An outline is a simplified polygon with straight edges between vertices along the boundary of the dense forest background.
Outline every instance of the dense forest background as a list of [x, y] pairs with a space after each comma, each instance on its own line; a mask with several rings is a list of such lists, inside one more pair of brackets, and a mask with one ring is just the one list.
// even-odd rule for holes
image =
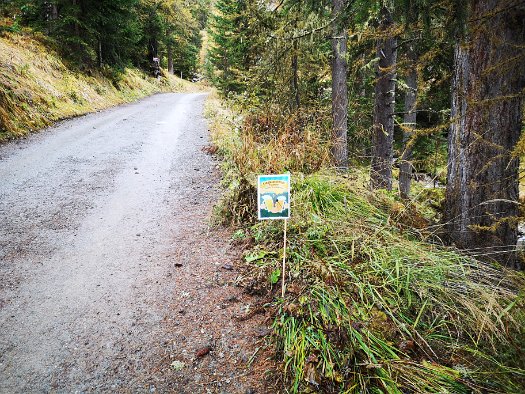
[[[519, 212], [518, 177], [525, 80], [525, 5], [517, 0], [496, 1], [484, 0], [470, 2], [411, 0], [389, 1], [308, 1], [288, 0], [267, 2], [219, 0], [209, 29], [215, 44], [210, 53], [209, 76], [225, 95], [240, 97], [243, 104], [253, 114], [249, 122], [255, 134], [268, 136], [289, 129], [301, 139], [309, 129], [321, 134], [317, 143], [329, 145], [331, 164], [346, 170], [350, 164], [369, 163], [371, 188], [392, 190], [394, 184], [403, 198], [410, 198], [413, 173], [426, 174], [436, 182], [447, 185], [442, 238], [466, 250], [485, 251], [487, 257], [517, 268], [522, 266], [515, 252], [518, 234]], [[311, 165], [312, 158], [305, 158], [304, 166]], [[315, 166], [301, 170], [316, 170]]]
[[38, 31], [55, 41], [63, 56], [69, 60], [72, 65], [84, 70], [107, 67], [117, 71], [126, 66], [135, 66], [148, 70], [154, 66], [152, 58], [159, 58], [162, 67], [190, 79], [196, 75], [198, 68], [201, 39], [200, 31], [205, 27], [209, 10], [209, 0], [186, 2], [182, 1], [136, 0], [97, 1], [76, 0], [48, 1], [3, 0], [0, 4], [0, 13], [2, 20], [0, 29], [15, 32], [28, 27]]

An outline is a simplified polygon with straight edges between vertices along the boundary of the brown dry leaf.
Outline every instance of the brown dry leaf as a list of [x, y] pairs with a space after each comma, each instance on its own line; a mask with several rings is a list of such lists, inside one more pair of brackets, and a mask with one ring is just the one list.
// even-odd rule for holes
[[211, 155], [216, 154], [219, 148], [215, 145], [209, 145], [202, 148], [200, 149], [204, 152]]
[[207, 345], [197, 350], [195, 356], [197, 358], [201, 358], [208, 354], [211, 350], [211, 346]]
[[319, 386], [321, 380], [319, 372], [317, 371], [317, 367], [312, 363], [307, 363], [305, 369], [304, 373], [305, 375], [305, 379], [307, 382], [316, 386]]
[[414, 341], [410, 340], [402, 340], [398, 347], [399, 349], [399, 350], [405, 353], [409, 351], [410, 351], [414, 350], [415, 346], [415, 345]]

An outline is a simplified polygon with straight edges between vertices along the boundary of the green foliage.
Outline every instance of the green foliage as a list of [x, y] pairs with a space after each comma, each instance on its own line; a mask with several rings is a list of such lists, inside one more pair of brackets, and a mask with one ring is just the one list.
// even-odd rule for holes
[[[409, 145], [414, 145], [414, 165], [417, 171], [427, 172], [444, 180], [443, 163], [446, 159], [446, 132], [449, 114], [453, 40], [456, 12], [461, 9], [452, 1], [446, 0], [438, 4], [425, 0], [399, 0], [385, 3], [392, 9], [396, 24], [393, 32], [381, 33], [377, 28], [379, 10], [384, 2], [349, 1], [341, 14], [332, 22], [330, 1], [287, 0], [268, 5], [249, 0], [242, 1], [220, 0], [212, 16], [209, 30], [212, 43], [205, 67], [210, 80], [225, 94], [233, 97], [242, 108], [260, 118], [276, 115], [286, 117], [296, 112], [309, 112], [314, 117], [325, 117], [328, 121], [318, 134], [324, 134], [330, 126], [329, 116], [331, 111], [331, 84], [330, 75], [331, 59], [330, 36], [333, 23], [345, 23], [348, 27], [348, 74], [349, 96], [348, 121], [350, 159], [361, 160], [369, 156], [370, 150], [377, 62], [376, 45], [382, 34], [395, 34], [398, 38], [398, 52], [396, 100], [396, 157], [400, 157], [403, 151], [402, 136], [406, 71], [415, 67], [418, 74], [417, 126]], [[408, 59], [407, 53], [410, 43], [417, 47], [418, 59], [415, 64]]]
[[[447, 392], [462, 393], [490, 391], [520, 392], [525, 374], [523, 363], [516, 356], [521, 351], [518, 344], [524, 339], [523, 295], [519, 293], [525, 284], [525, 277], [521, 274], [469, 259], [441, 247], [423, 242], [412, 228], [418, 213], [389, 194], [377, 195], [367, 191], [365, 176], [357, 171], [355, 176], [345, 179], [328, 173], [308, 176], [303, 179], [296, 174], [294, 183], [293, 216], [289, 223], [288, 280], [296, 290], [289, 292], [285, 300], [276, 301], [277, 315], [274, 326], [277, 344], [293, 393], [313, 389], [325, 392], [388, 393], [417, 392], [434, 393]], [[274, 249], [278, 238], [274, 223], [259, 223], [256, 230], [265, 232], [264, 243], [269, 250]], [[278, 263], [271, 256], [267, 258], [269, 268]]]
[[275, 284], [279, 281], [281, 274], [281, 270], [279, 269], [275, 269], [275, 270], [271, 272], [269, 280], [271, 284]]
[[0, 6], [0, 11], [14, 22], [4, 29], [15, 32], [21, 24], [36, 29], [57, 40], [63, 56], [81, 69], [91, 69], [105, 65], [122, 68], [130, 64], [149, 70], [153, 57], [167, 58], [169, 48], [173, 49], [174, 68], [189, 77], [197, 73], [200, 42], [199, 30], [206, 21], [209, 0], [204, 0], [188, 5], [179, 0], [102, 0], [98, 1], [78, 0], [60, 0], [52, 1], [30, 0], [12, 0]]
[[209, 52], [210, 65], [208, 73], [212, 81], [224, 93], [234, 92], [242, 95], [239, 101], [252, 109], [259, 107], [267, 110], [272, 106], [280, 112], [294, 112], [298, 104], [302, 108], [315, 107], [322, 110], [329, 105], [329, 87], [330, 42], [325, 37], [329, 23], [329, 7], [321, 2], [309, 2], [288, 0], [272, 5], [251, 1], [235, 2], [230, 0], [218, 1], [210, 26], [210, 34], [213, 44]]
[[[272, 311], [275, 315], [273, 340], [289, 392], [360, 393], [467, 393], [497, 392], [520, 393], [525, 382], [525, 367], [522, 346], [525, 336], [525, 275], [498, 266], [477, 261], [434, 243], [433, 209], [428, 204], [439, 205], [443, 198], [442, 190], [420, 189], [416, 201], [404, 202], [391, 192], [370, 192], [367, 169], [356, 168], [343, 175], [324, 170], [305, 175], [298, 170], [292, 172], [292, 216], [288, 224], [286, 298], [280, 299], [277, 271], [281, 265], [282, 223], [273, 221], [247, 222], [246, 212], [256, 207], [249, 205], [240, 193], [226, 194], [224, 205], [230, 221], [245, 224], [243, 234], [256, 244], [245, 256], [253, 277], [274, 297]], [[267, 160], [259, 162], [244, 159], [264, 149], [264, 142], [253, 146], [249, 136], [223, 121], [234, 118], [216, 109], [212, 121], [215, 142], [225, 158], [229, 185], [235, 190], [253, 174], [266, 172]], [[292, 150], [292, 146], [281, 150], [281, 166]]]
[[224, 93], [233, 92], [241, 92], [244, 88], [244, 75], [250, 67], [250, 54], [252, 42], [254, 38], [249, 29], [249, 10], [248, 5], [250, 2], [246, 0], [218, 0], [215, 4], [216, 11], [212, 14], [209, 29], [209, 34], [215, 44], [209, 50], [208, 56], [210, 62], [213, 66], [213, 73], [209, 76]]
[[0, 39], [0, 142], [5, 140], [22, 136], [49, 125], [54, 121], [79, 115], [135, 100], [157, 92], [187, 89], [190, 83], [183, 83], [172, 75], [159, 80], [149, 77], [136, 68], [117, 68], [104, 65], [100, 70], [89, 74], [68, 68], [63, 60], [53, 48], [53, 41], [39, 34], [4, 33]]

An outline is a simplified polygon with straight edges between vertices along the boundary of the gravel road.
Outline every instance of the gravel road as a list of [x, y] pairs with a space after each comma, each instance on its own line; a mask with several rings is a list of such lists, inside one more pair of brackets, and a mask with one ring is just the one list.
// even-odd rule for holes
[[[179, 388], [159, 366], [159, 361], [170, 363], [166, 343], [174, 353], [181, 348], [170, 335], [174, 325], [173, 310], [174, 298], [184, 290], [176, 286], [195, 286], [174, 279], [181, 264], [174, 255], [190, 250], [195, 241], [206, 229], [210, 208], [216, 196], [217, 173], [212, 159], [200, 150], [208, 143], [207, 127], [202, 115], [205, 94], [162, 94], [128, 105], [66, 121], [27, 139], [0, 146], [0, 393], [81, 392], [186, 392], [196, 392], [185, 382]], [[204, 249], [198, 253], [220, 264], [225, 255], [212, 256]], [[218, 254], [223, 246], [200, 240], [201, 249], [209, 246]]]

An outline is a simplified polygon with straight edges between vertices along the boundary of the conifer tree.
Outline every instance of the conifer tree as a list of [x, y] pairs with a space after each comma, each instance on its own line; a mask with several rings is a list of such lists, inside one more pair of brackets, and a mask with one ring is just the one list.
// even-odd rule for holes
[[245, 88], [244, 75], [249, 70], [249, 59], [250, 37], [248, 33], [248, 21], [246, 0], [218, 0], [215, 6], [215, 11], [211, 17], [211, 23], [209, 32], [214, 44], [209, 52], [209, 58], [215, 70], [215, 72], [212, 78], [223, 92], [239, 92]]
[[348, 99], [347, 76], [347, 30], [343, 13], [347, 2], [343, 0], [333, 0], [332, 7], [333, 33], [332, 42], [332, 65], [331, 69], [332, 79], [332, 116], [333, 120], [332, 133], [332, 155], [334, 163], [336, 167], [343, 170], [348, 168], [348, 144], [347, 140], [348, 128]]
[[514, 268], [521, 268], [516, 253], [519, 198], [518, 178], [519, 160], [513, 153], [522, 130], [523, 92], [525, 85], [525, 58], [524, 54], [525, 40], [525, 3], [508, 0], [473, 0], [468, 3], [468, 29], [456, 46], [454, 62], [453, 92], [448, 163], [445, 224], [451, 239], [459, 248], [476, 248], [477, 253], [488, 259], [496, 258]]
[[391, 190], [392, 186], [392, 170], [393, 150], [396, 74], [397, 50], [397, 41], [393, 31], [394, 22], [392, 12], [388, 7], [383, 5], [380, 15], [380, 32], [382, 36], [377, 42], [377, 55], [378, 61], [376, 69], [375, 97], [374, 112], [373, 139], [372, 144], [371, 184], [372, 188], [383, 188]]

